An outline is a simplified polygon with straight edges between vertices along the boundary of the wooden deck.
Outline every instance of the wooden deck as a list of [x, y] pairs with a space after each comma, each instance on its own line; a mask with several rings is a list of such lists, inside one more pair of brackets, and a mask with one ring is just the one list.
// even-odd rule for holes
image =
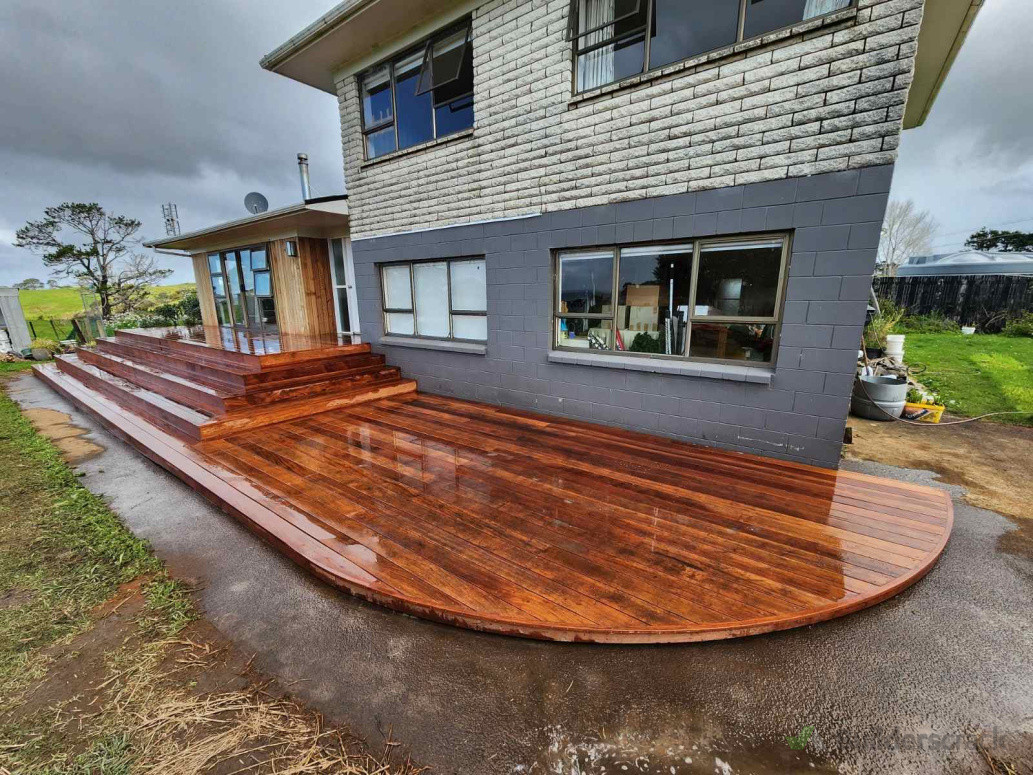
[[326, 581], [368, 600], [414, 615], [480, 630], [552, 640], [627, 643], [686, 642], [751, 635], [824, 621], [876, 604], [915, 582], [929, 570], [947, 543], [952, 523], [951, 499], [942, 491], [853, 473], [831, 471], [497, 407], [413, 393], [347, 406], [194, 444], [166, 432], [60, 371], [43, 367], [39, 376], [101, 419], [104, 424]]

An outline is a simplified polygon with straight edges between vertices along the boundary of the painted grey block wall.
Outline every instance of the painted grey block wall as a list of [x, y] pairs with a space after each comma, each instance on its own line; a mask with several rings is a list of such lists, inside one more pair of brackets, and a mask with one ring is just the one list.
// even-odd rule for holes
[[[353, 249], [363, 337], [427, 392], [577, 418], [712, 445], [830, 467], [838, 465], [857, 352], [893, 169], [890, 165], [543, 214], [530, 218], [461, 226], [354, 241]], [[777, 360], [770, 385], [746, 382], [740, 373], [733, 379], [669, 375], [550, 362], [551, 256], [555, 249], [737, 234], [775, 230], [792, 232], [793, 241]], [[460, 354], [380, 344], [383, 329], [378, 262], [485, 255], [489, 329], [486, 355]]]

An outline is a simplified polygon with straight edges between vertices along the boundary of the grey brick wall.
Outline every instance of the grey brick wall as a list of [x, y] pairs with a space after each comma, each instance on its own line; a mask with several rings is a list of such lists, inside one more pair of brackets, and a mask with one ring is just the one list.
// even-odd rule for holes
[[[830, 467], [838, 464], [856, 357], [893, 166], [876, 167], [568, 210], [535, 217], [355, 240], [353, 246], [363, 336], [426, 392], [534, 410]], [[671, 375], [550, 362], [551, 251], [561, 248], [745, 233], [781, 229], [794, 234], [777, 361], [768, 385], [747, 381], [742, 368], [729, 370], [731, 378]], [[485, 254], [486, 258], [489, 336], [485, 356], [380, 345], [383, 323], [377, 263], [382, 262]]]
[[571, 44], [563, 39], [569, 0], [492, 0], [479, 6], [473, 14], [476, 125], [473, 132], [440, 144], [370, 164], [364, 160], [357, 81], [353, 74], [337, 80], [346, 178], [350, 195], [353, 235], [363, 237], [530, 213], [548, 212], [894, 163], [925, 0], [859, 0], [857, 8], [781, 31], [639, 77], [616, 89], [607, 87], [573, 98]]

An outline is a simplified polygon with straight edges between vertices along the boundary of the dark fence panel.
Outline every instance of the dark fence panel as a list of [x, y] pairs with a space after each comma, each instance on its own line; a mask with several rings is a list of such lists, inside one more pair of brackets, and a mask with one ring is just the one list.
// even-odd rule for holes
[[998, 326], [1005, 320], [1033, 310], [1033, 276], [1011, 275], [984, 276], [974, 275], [951, 276], [877, 277], [873, 283], [877, 297], [890, 299], [913, 315], [938, 314], [957, 321], [961, 325]]

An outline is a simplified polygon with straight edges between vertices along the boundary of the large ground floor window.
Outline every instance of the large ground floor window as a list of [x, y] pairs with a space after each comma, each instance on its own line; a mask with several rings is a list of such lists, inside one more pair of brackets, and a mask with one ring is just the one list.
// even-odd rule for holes
[[554, 346], [559, 349], [588, 349], [592, 352], [762, 364], [774, 362], [789, 241], [784, 234], [740, 239], [718, 239], [679, 243], [616, 247], [558, 252], [555, 257]]
[[385, 319], [385, 334], [424, 338], [484, 342], [487, 338], [486, 271], [485, 258], [466, 258], [381, 264], [382, 301]]

